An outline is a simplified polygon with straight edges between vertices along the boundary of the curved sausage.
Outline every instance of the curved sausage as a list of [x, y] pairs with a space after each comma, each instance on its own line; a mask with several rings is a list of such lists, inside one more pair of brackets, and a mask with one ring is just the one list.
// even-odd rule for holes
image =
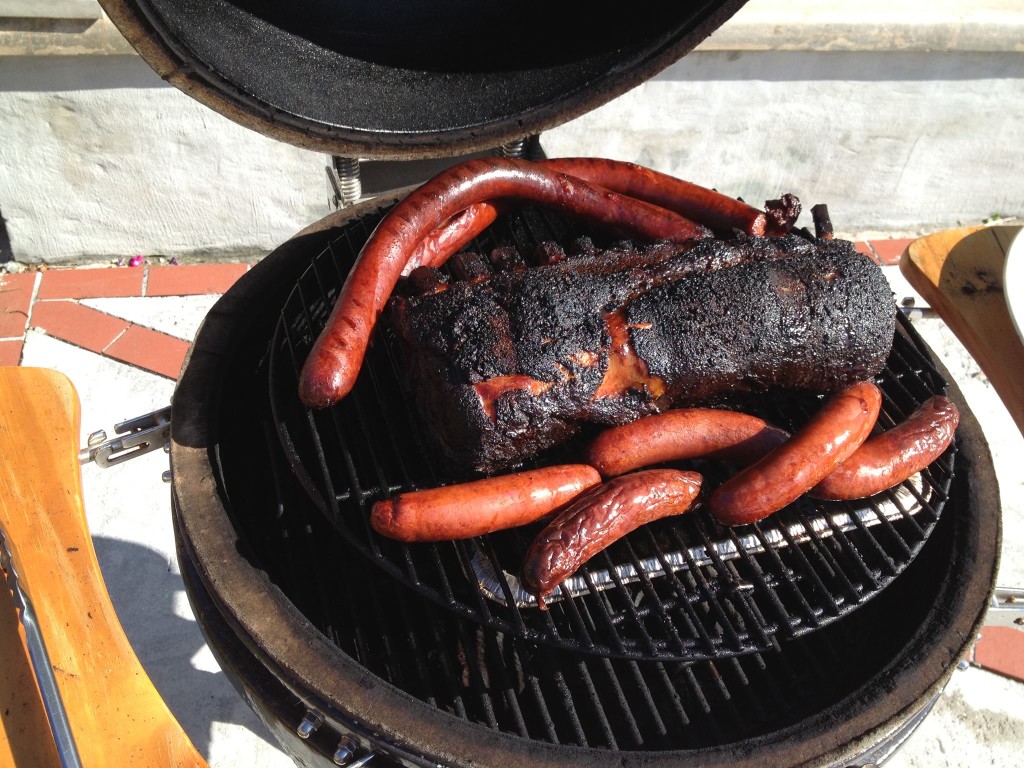
[[[717, 230], [741, 230], [750, 236], [784, 235], [787, 230], [783, 225], [752, 206], [718, 192], [633, 163], [599, 158], [557, 158], [538, 161], [538, 165], [576, 177], [618, 193], [662, 207]], [[405, 274], [417, 266], [438, 266], [484, 231], [499, 215], [500, 207], [490, 202], [478, 203], [455, 215], [427, 237], [415, 249]]]
[[756, 461], [789, 438], [789, 434], [757, 417], [742, 413], [716, 409], [687, 408], [671, 410], [638, 419], [633, 422], [605, 430], [594, 439], [586, 450], [585, 459], [605, 477], [619, 475], [641, 467], [667, 462], [701, 458], [721, 459], [745, 466]]
[[522, 575], [524, 587], [539, 598], [540, 608], [544, 608], [543, 596], [549, 593], [595, 554], [640, 526], [658, 519], [690, 510], [700, 491], [702, 478], [700, 474], [669, 469], [653, 469], [616, 477], [590, 490], [571, 503], [552, 520], [532, 543], [525, 557]]
[[611, 190], [667, 209], [714, 229], [727, 231], [738, 229], [749, 235], [760, 236], [786, 233], [774, 228], [765, 213], [741, 201], [713, 190], [634, 163], [601, 158], [549, 158], [541, 162], [551, 169], [578, 177]]
[[475, 204], [454, 215], [427, 236], [414, 248], [408, 261], [402, 272], [402, 276], [406, 276], [419, 266], [439, 267], [478, 236], [495, 221], [499, 214], [499, 206], [493, 203], [485, 202]]
[[643, 238], [684, 240], [710, 235], [706, 229], [672, 212], [603, 189], [523, 160], [492, 158], [471, 160], [444, 171], [407, 196], [380, 223], [362, 249], [341, 290], [324, 330], [318, 337], [301, 371], [298, 397], [309, 407], [326, 407], [342, 399], [354, 385], [375, 324], [417, 244], [446, 220], [477, 202], [499, 198], [516, 198], [554, 207], [614, 228], [621, 228]]
[[378, 533], [403, 542], [426, 542], [469, 538], [533, 522], [547, 515], [588, 489], [600, 483], [600, 477], [596, 470], [586, 465], [557, 465], [550, 467], [441, 487], [403, 493], [374, 503], [371, 513], [371, 525]]
[[881, 392], [873, 383], [865, 381], [855, 384], [830, 398], [808, 423], [784, 443], [757, 462], [726, 481], [712, 494], [708, 504], [710, 513], [720, 522], [727, 525], [737, 525], [755, 522], [786, 506], [823, 480], [841, 462], [850, 456], [868, 437], [877, 419], [881, 403]]
[[817, 498], [839, 500], [862, 498], [879, 493], [902, 482], [929, 465], [943, 453], [952, 441], [959, 419], [959, 413], [954, 403], [943, 396], [934, 396], [927, 400], [905, 420], [887, 431], [868, 440], [848, 458], [837, 466], [826, 478], [811, 489], [808, 494]]

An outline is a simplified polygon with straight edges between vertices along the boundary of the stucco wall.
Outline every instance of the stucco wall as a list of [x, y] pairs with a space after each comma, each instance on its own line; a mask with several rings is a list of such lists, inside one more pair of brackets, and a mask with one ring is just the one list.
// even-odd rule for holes
[[[818, 3], [834, 13], [827, 20], [771, 25], [758, 15], [778, 4], [773, 0], [754, 0], [699, 49], [646, 84], [595, 111], [541, 136], [548, 155], [594, 155], [634, 160], [756, 202], [791, 191], [809, 203], [828, 202], [837, 229], [848, 234], [929, 232], [998, 215], [1024, 215], [1024, 62], [1019, 23], [1024, 14], [1002, 0], [990, 0], [1005, 16], [980, 22], [929, 14], [891, 24], [868, 24], [872, 12], [846, 17], [833, 12], [843, 3]], [[0, 37], [0, 235], [0, 260], [53, 263], [124, 258], [136, 254], [208, 258], [260, 255], [331, 209], [325, 155], [284, 145], [237, 126], [170, 87], [97, 22], [78, 26], [96, 40], [70, 55], [52, 55], [67, 48], [37, 34]]]
[[265, 251], [329, 210], [323, 156], [266, 139], [228, 121], [162, 82], [138, 56], [0, 57], [0, 205], [14, 259], [29, 262], [54, 262], [135, 255], [226, 256]]
[[1024, 55], [1007, 53], [773, 52], [713, 52], [690, 55], [650, 82], [595, 111], [545, 135], [544, 146], [552, 155], [566, 155], [584, 146], [586, 153], [635, 160], [757, 203], [793, 191], [806, 203], [827, 202], [837, 229], [847, 232], [912, 232], [950, 227], [996, 215], [1024, 215]]

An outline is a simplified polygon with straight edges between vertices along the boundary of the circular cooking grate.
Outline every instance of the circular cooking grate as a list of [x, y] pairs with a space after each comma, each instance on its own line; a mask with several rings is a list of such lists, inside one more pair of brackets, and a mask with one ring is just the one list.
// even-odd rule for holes
[[[894, 490], [857, 502], [818, 502], [804, 498], [760, 523], [734, 528], [720, 526], [702, 509], [640, 528], [591, 560], [546, 601], [551, 609], [542, 612], [515, 576], [538, 525], [463, 541], [405, 545], [374, 533], [368, 521], [373, 501], [404, 491], [447, 484], [458, 480], [441, 474], [421, 438], [421, 428], [402, 395], [386, 332], [377, 333], [355, 388], [345, 400], [330, 409], [308, 410], [296, 398], [298, 373], [335, 300], [355, 256], [380, 219], [382, 212], [353, 220], [297, 281], [281, 312], [269, 350], [257, 372], [266, 379], [277, 435], [292, 471], [315, 506], [351, 545], [392, 577], [446, 609], [489, 628], [533, 642], [615, 658], [685, 661], [721, 658], [766, 650], [778, 641], [818, 629], [849, 613], [883, 590], [912, 561], [934, 527], [946, 501], [954, 466], [955, 446], [929, 468]], [[946, 386], [912, 328], [900, 315], [892, 353], [877, 381], [884, 395], [880, 425], [888, 428]], [[477, 243], [482, 252], [510, 243], [529, 253], [537, 242], [552, 239], [564, 242], [576, 234], [565, 220], [528, 208], [498, 221]], [[792, 431], [816, 409], [817, 401], [804, 398], [769, 402], [756, 414]], [[680, 465], [702, 472], [710, 488], [725, 479], [729, 468], [707, 462]]]

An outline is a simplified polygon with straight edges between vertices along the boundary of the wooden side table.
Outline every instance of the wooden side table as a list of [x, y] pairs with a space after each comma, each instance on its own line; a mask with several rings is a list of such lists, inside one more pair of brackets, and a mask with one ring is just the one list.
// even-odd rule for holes
[[926, 299], [975, 359], [990, 381], [1020, 430], [1024, 433], [1024, 345], [1012, 322], [1005, 298], [1004, 271], [1009, 247], [1023, 226], [990, 226], [949, 230], [915, 240], [904, 251], [900, 264], [901, 271], [911, 285]]

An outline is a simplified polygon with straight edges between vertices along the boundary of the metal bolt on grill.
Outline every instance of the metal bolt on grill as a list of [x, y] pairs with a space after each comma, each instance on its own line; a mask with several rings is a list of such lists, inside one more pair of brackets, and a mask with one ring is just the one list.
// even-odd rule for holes
[[[536, 527], [497, 533], [474, 540], [407, 545], [377, 535], [368, 524], [371, 503], [398, 492], [453, 482], [439, 473], [420, 440], [417, 419], [403, 398], [386, 333], [378, 331], [354, 391], [339, 405], [319, 412], [305, 409], [295, 397], [299, 370], [317, 333], [324, 325], [349, 268], [380, 215], [355, 220], [311, 265], [298, 281], [281, 312], [274, 337], [258, 373], [266, 378], [275, 431], [286, 461], [309, 498], [347, 542], [392, 578], [454, 614], [507, 637], [611, 658], [692, 662], [754, 653], [829, 624], [865, 603], [887, 586], [910, 564], [937, 522], [948, 495], [955, 459], [955, 445], [937, 463], [894, 490], [863, 501], [837, 503], [802, 499], [761, 523], [732, 529], [719, 525], [703, 510], [643, 527], [592, 559], [552, 597], [550, 611], [540, 611], [515, 577]], [[884, 394], [880, 426], [896, 424], [926, 399], [946, 388], [912, 329], [901, 314], [892, 354], [878, 382]], [[566, 240], [576, 234], [565, 220], [529, 208], [499, 221], [476, 243], [483, 252], [509, 243], [528, 253], [540, 240]], [[799, 426], [815, 410], [816, 402], [780, 399], [756, 414], [788, 430]], [[725, 467], [695, 462], [712, 487], [725, 478]]]

